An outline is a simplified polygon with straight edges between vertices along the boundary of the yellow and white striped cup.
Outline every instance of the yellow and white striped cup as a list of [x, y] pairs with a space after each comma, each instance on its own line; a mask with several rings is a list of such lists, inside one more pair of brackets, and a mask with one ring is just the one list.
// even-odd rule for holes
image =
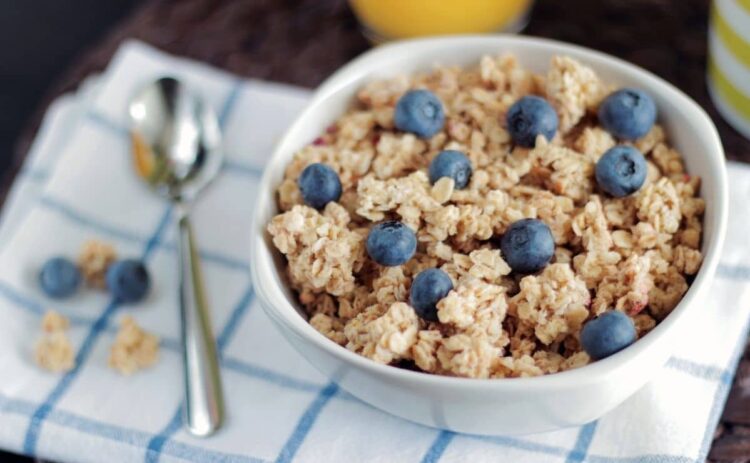
[[750, 139], [750, 0], [715, 0], [712, 8], [709, 38], [708, 81], [709, 91], [718, 110], [728, 122], [746, 137]]

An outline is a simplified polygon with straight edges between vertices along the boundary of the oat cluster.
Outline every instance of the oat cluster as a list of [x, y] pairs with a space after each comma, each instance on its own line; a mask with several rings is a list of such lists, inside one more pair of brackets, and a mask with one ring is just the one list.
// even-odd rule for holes
[[69, 324], [68, 319], [54, 310], [50, 310], [43, 316], [41, 324], [43, 333], [41, 339], [37, 342], [34, 352], [34, 360], [40, 367], [49, 371], [58, 373], [71, 370], [75, 365], [75, 355], [74, 350], [66, 334]]
[[[686, 174], [681, 155], [669, 144], [666, 133], [659, 124], [634, 144], [646, 157], [649, 175], [641, 190], [626, 198], [612, 198], [598, 188], [593, 174], [597, 158], [618, 142], [597, 124], [594, 114], [599, 103], [612, 89], [589, 68], [568, 57], [553, 57], [548, 73], [540, 75], [521, 68], [513, 56], [484, 57], [476, 68], [439, 67], [428, 73], [373, 82], [361, 89], [352, 108], [318, 138], [295, 154], [278, 189], [279, 213], [267, 226], [274, 244], [287, 260], [287, 275], [313, 327], [336, 343], [380, 363], [415, 368], [428, 373], [477, 378], [495, 378], [542, 375], [579, 367], [591, 361], [579, 344], [580, 329], [586, 320], [609, 310], [622, 310], [632, 318], [641, 337], [676, 307], [701, 263], [700, 248], [704, 202], [699, 196], [700, 178]], [[515, 275], [504, 261], [496, 240], [514, 220], [537, 217], [550, 227], [557, 245], [553, 262], [536, 275]], [[533, 149], [514, 147], [504, 125], [506, 110], [527, 93], [542, 96], [556, 108], [560, 122], [558, 134], [549, 142], [540, 136]], [[424, 87], [435, 93], [445, 106], [446, 120], [443, 130], [426, 141], [393, 128], [394, 105], [404, 91]], [[415, 230], [420, 245], [411, 261], [399, 267], [380, 267], [367, 256], [364, 244], [370, 226], [384, 219], [398, 219]], [[432, 266], [448, 272], [455, 287], [438, 305], [438, 322], [422, 321], [408, 303], [412, 277]], [[340, 200], [319, 211], [303, 205], [297, 183], [300, 172], [310, 163], [323, 162], [337, 171], [344, 189]], [[426, 172], [431, 159], [444, 149], [462, 150], [470, 159], [474, 170], [468, 187], [458, 191], [447, 177], [431, 186]]]
[[106, 288], [106, 283], [105, 279], [107, 270], [110, 265], [116, 261], [117, 255], [114, 247], [107, 243], [92, 239], [84, 243], [78, 257], [78, 265], [85, 282], [89, 286], [95, 288], [102, 289]]
[[158, 361], [159, 349], [159, 338], [156, 336], [143, 330], [131, 316], [125, 316], [121, 321], [119, 330], [111, 347], [108, 362], [109, 366], [124, 375], [130, 375], [144, 368], [150, 367]]

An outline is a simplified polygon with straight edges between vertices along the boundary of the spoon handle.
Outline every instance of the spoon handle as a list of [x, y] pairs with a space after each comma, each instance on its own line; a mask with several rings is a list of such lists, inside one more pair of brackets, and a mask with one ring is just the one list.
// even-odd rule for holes
[[178, 216], [179, 253], [179, 297], [181, 320], [185, 394], [184, 415], [184, 423], [191, 434], [198, 436], [208, 436], [220, 427], [224, 418], [224, 404], [216, 348], [210, 321], [209, 311], [206, 302], [200, 263], [194, 242], [192, 229], [186, 210], [181, 210]]

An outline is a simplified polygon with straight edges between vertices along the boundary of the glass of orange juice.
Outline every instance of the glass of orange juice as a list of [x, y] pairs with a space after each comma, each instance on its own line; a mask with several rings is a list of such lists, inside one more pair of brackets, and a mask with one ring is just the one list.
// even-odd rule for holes
[[532, 0], [349, 0], [352, 8], [362, 25], [368, 38], [375, 42], [431, 35], [502, 32], [519, 32], [525, 25]]

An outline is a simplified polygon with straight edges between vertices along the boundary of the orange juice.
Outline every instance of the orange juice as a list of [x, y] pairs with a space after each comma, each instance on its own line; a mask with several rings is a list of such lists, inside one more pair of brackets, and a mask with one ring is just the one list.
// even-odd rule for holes
[[429, 35], [468, 33], [486, 33], [513, 29], [525, 15], [532, 0], [350, 0], [351, 7], [364, 26], [378, 38], [395, 39]]

